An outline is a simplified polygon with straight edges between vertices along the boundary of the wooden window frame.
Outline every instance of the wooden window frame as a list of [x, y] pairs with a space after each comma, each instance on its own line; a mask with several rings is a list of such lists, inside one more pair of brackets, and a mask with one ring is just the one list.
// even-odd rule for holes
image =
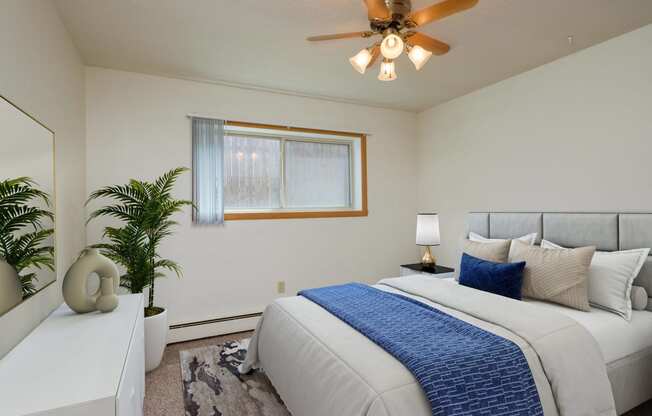
[[351, 209], [315, 210], [303, 211], [299, 210], [285, 211], [253, 212], [233, 212], [224, 214], [224, 221], [253, 220], [292, 219], [309, 218], [327, 218], [350, 217], [368, 217], [367, 189], [367, 169], [366, 138], [365, 134], [327, 130], [295, 127], [236, 121], [225, 121], [225, 126], [242, 127], [294, 132], [301, 133], [334, 135], [354, 138], [360, 140], [360, 159], [361, 209]]

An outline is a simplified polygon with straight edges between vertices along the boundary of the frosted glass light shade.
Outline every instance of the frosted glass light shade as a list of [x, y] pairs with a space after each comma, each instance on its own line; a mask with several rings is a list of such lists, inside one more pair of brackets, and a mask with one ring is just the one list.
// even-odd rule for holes
[[384, 60], [381, 64], [378, 79], [382, 81], [391, 81], [396, 79], [397, 75], [395, 69], [395, 65], [393, 61], [389, 60]]
[[410, 48], [408, 55], [409, 59], [411, 60], [415, 67], [417, 71], [421, 69], [427, 62], [432, 56], [432, 52], [429, 51], [417, 45]]
[[391, 33], [384, 38], [381, 44], [381, 52], [384, 58], [389, 59], [395, 59], [399, 57], [403, 51], [404, 47], [404, 42], [400, 37], [395, 34]]
[[364, 74], [372, 58], [372, 53], [366, 48], [361, 50], [355, 55], [349, 59], [349, 61], [355, 70], [361, 74]]
[[428, 246], [440, 245], [440, 240], [439, 221], [438, 214], [429, 213], [427, 214], [418, 214], [417, 217], [416, 242], [417, 245]]

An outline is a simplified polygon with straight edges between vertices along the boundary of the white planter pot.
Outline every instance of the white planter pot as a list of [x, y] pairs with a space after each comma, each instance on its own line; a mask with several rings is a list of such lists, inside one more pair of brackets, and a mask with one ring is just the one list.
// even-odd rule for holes
[[144, 321], [145, 343], [145, 365], [146, 373], [158, 367], [162, 359], [164, 351], [166, 345], [168, 329], [167, 310], [163, 310], [163, 312], [154, 316], [146, 317]]
[[18, 274], [14, 268], [0, 258], [0, 316], [18, 304], [22, 301], [22, 288]]

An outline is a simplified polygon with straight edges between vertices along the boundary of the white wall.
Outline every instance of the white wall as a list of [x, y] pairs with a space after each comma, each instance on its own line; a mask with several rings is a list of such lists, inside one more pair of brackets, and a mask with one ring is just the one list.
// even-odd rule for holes
[[[157, 281], [157, 304], [169, 308], [171, 324], [183, 323], [261, 311], [276, 295], [276, 281], [286, 280], [287, 294], [295, 294], [299, 289], [355, 280], [372, 282], [382, 277], [398, 275], [399, 264], [416, 260], [414, 238], [416, 203], [416, 114], [290, 96], [97, 68], [87, 68], [87, 192], [108, 184], [123, 183], [132, 177], [150, 179], [175, 166], [191, 166], [190, 122], [185, 114], [194, 113], [234, 120], [368, 133], [368, 181], [369, 217], [360, 218], [239, 221], [228, 222], [225, 227], [192, 225], [189, 211], [178, 218], [181, 224], [176, 235], [163, 245], [162, 254], [178, 261], [186, 269], [182, 280], [172, 276]], [[191, 199], [191, 176], [187, 173], [178, 184], [178, 197]], [[87, 237], [90, 244], [99, 241], [102, 222], [89, 225]]]
[[85, 127], [84, 66], [51, 1], [33, 0], [3, 0], [0, 15], [0, 93], [53, 130], [56, 136], [56, 161], [57, 267], [57, 282], [4, 315], [0, 319], [0, 358], [61, 303], [61, 284], [66, 270], [85, 243], [84, 224], [85, 166], [84, 152]]
[[441, 105], [419, 114], [419, 196], [418, 205], [420, 209], [435, 210], [441, 213], [442, 246], [437, 249], [441, 262], [455, 266], [459, 261], [458, 246], [465, 229], [465, 213], [474, 210], [652, 210], [652, 25], [651, 25]]

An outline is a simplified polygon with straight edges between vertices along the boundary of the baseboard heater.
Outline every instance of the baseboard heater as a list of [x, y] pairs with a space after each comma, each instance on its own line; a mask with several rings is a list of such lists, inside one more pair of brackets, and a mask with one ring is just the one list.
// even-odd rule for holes
[[190, 327], [211, 324], [244, 319], [253, 318], [257, 317], [262, 316], [262, 311], [253, 313], [224, 317], [192, 322], [176, 324], [169, 326], [170, 330]]

